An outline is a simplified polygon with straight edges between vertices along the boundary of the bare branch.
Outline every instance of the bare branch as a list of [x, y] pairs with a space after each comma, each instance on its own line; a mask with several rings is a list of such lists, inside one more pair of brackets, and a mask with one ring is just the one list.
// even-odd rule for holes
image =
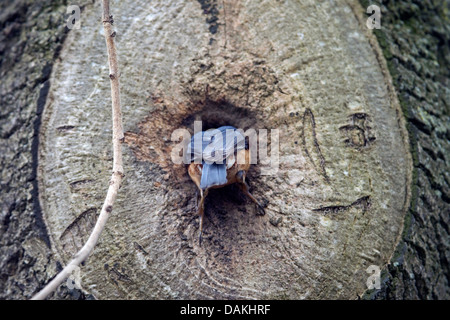
[[122, 116], [120, 103], [119, 80], [119, 74], [116, 50], [114, 40], [116, 33], [112, 30], [113, 18], [110, 14], [109, 5], [109, 0], [102, 0], [103, 14], [102, 19], [104, 28], [104, 32], [108, 53], [111, 88], [113, 131], [113, 171], [106, 197], [96, 224], [89, 238], [85, 244], [75, 256], [53, 280], [31, 299], [38, 300], [44, 299], [58, 287], [65, 279], [69, 277], [74, 268], [81, 264], [90, 255], [98, 241], [111, 212], [123, 177], [122, 146], [123, 137]]

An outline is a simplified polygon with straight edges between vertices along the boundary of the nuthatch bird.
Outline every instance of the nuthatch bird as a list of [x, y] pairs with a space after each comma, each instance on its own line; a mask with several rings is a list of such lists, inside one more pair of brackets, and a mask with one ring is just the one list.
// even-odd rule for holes
[[212, 129], [196, 133], [192, 138], [187, 150], [187, 155], [190, 156], [190, 164], [188, 168], [189, 175], [198, 188], [200, 193], [200, 202], [198, 205], [197, 211], [200, 218], [200, 229], [199, 242], [201, 245], [204, 214], [204, 201], [210, 189], [223, 187], [230, 184], [237, 183], [242, 191], [257, 205], [259, 215], [265, 215], [264, 208], [249, 191], [249, 187], [245, 180], [248, 169], [249, 170], [251, 162], [251, 153], [245, 145], [245, 138], [237, 129], [231, 126], [223, 126], [216, 129]]

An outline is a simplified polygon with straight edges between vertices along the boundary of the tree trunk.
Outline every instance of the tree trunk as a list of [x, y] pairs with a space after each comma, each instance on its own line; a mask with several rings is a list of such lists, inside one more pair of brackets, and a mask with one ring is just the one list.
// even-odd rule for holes
[[[411, 7], [388, 3], [382, 7], [382, 30], [376, 33], [382, 48], [366, 25], [365, 8], [370, 4], [353, 1], [266, 1], [245, 3], [241, 1], [165, 1], [114, 1], [112, 7], [118, 50], [125, 136], [124, 157], [125, 180], [108, 224], [94, 253], [75, 276], [80, 278], [79, 290], [65, 282], [54, 298], [84, 297], [129, 299], [168, 298], [272, 298], [276, 299], [375, 298], [448, 298], [448, 149], [448, 32], [444, 10], [425, 1], [415, 17]], [[2, 167], [0, 293], [2, 298], [28, 298], [50, 280], [87, 239], [105, 196], [112, 163], [109, 83], [99, 3], [81, 4], [81, 28], [66, 33], [66, 2], [34, 5], [17, 0], [0, 18], [3, 27], [1, 73], [1, 160]], [[252, 194], [267, 203], [266, 216], [256, 216], [256, 208], [232, 186], [212, 191], [207, 197], [203, 244], [199, 246], [195, 185], [189, 180], [185, 165], [175, 165], [170, 154], [177, 141], [171, 141], [172, 131], [182, 128], [193, 132], [193, 120], [202, 120], [203, 129], [225, 125], [246, 129], [279, 129], [279, 165], [272, 161], [273, 171], [261, 162], [253, 166], [249, 176]], [[383, 269], [381, 289], [366, 291], [371, 267]], [[404, 39], [408, 28], [423, 42]], [[416, 21], [423, 21], [427, 28], [417, 28]], [[276, 139], [272, 138], [270, 151], [274, 153]]]
[[[413, 170], [412, 193], [410, 208], [405, 220], [405, 227], [402, 238], [390, 263], [382, 274], [383, 278], [381, 289], [369, 293], [368, 297], [383, 299], [450, 299], [450, 272], [449, 268], [450, 254], [449, 228], [450, 220], [450, 185], [449, 166], [450, 144], [450, 90], [450, 46], [449, 1], [412, 1], [407, 3], [390, 1], [384, 5], [378, 4], [382, 7], [383, 28], [376, 33], [388, 63], [389, 70], [393, 78], [408, 126], [414, 166]], [[366, 0], [362, 2], [364, 6], [369, 4]]]

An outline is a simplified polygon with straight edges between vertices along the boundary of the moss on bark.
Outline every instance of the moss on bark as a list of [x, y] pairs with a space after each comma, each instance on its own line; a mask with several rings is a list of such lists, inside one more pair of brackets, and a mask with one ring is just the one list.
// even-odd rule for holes
[[382, 1], [360, 1], [364, 7], [375, 4], [382, 8], [381, 29], [374, 32], [382, 48], [406, 119], [411, 145], [414, 167], [412, 183], [412, 195], [409, 213], [405, 219], [403, 237], [397, 248], [390, 265], [382, 273], [383, 279], [381, 290], [367, 292], [366, 298], [379, 299], [446, 299], [450, 297], [449, 281], [450, 277], [449, 268], [450, 251], [449, 236], [449, 181], [450, 129], [449, 125], [450, 83], [450, 21], [449, 1]]

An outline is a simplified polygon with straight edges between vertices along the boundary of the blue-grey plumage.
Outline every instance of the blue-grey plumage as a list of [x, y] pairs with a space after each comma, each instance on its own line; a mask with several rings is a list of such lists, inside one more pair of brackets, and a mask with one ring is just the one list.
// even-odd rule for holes
[[246, 149], [244, 136], [235, 128], [230, 126], [224, 126], [217, 129], [213, 129], [198, 133], [193, 136], [187, 150], [186, 154], [190, 163], [188, 170], [189, 175], [200, 191], [200, 201], [197, 208], [200, 219], [200, 231], [199, 242], [201, 245], [202, 237], [204, 210], [204, 204], [206, 196], [211, 188], [220, 188], [230, 184], [237, 183], [241, 189], [258, 207], [258, 214], [262, 215], [265, 214], [264, 208], [249, 191], [249, 187], [246, 181], [246, 174], [250, 167], [251, 161], [251, 152]]
[[231, 126], [223, 126], [216, 129], [212, 129], [196, 133], [192, 138], [187, 150], [187, 154], [190, 158], [191, 162], [202, 164], [202, 173], [201, 177], [200, 188], [204, 190], [209, 187], [226, 184], [227, 180], [227, 159], [234, 156], [234, 153], [245, 148], [245, 138], [237, 129]]
[[209, 187], [226, 184], [227, 180], [226, 173], [226, 164], [222, 164], [210, 163], [212, 164], [203, 163], [201, 180], [200, 183], [200, 188], [204, 190]]

